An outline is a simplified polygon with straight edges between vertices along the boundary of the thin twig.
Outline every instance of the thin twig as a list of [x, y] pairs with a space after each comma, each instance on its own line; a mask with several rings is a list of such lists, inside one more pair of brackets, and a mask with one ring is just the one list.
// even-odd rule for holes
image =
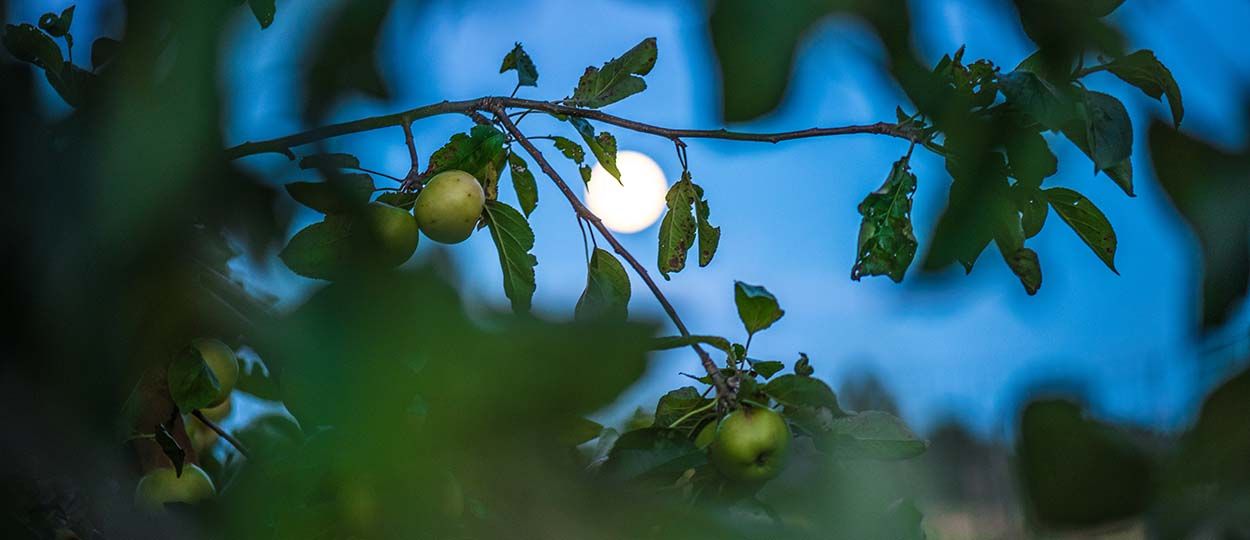
[[411, 121], [405, 120], [400, 124], [403, 129], [405, 137], [405, 143], [410, 156], [410, 170], [401, 182], [401, 189], [407, 190], [413, 187], [412, 183], [417, 181], [419, 174], [419, 159], [417, 150], [415, 146], [414, 138], [411, 126]]
[[240, 441], [210, 420], [206, 418], [202, 411], [197, 409], [192, 412], [192, 415], [199, 421], [223, 438], [233, 446], [246, 458], [250, 458], [251, 454]]
[[[659, 302], [682, 336], [690, 335], [689, 331], [675, 309], [641, 263], [617, 240], [597, 216], [585, 206], [535, 146], [518, 129], [501, 105], [496, 107], [493, 112], [502, 125], [531, 156], [543, 171], [557, 186], [577, 213], [597, 230], [612, 247], [616, 253], [626, 260], [648, 287]], [[704, 368], [712, 379], [719, 395], [730, 399], [731, 394], [718, 368], [704, 349], [698, 343], [692, 343], [691, 347], [696, 351]]]

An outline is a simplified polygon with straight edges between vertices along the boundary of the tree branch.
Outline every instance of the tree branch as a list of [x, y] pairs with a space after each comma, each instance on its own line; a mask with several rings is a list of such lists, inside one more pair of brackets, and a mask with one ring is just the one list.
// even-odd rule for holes
[[[591, 224], [613, 248], [616, 253], [626, 260], [648, 287], [659, 302], [682, 336], [690, 335], [689, 331], [675, 309], [641, 263], [616, 239], [602, 222], [590, 209], [586, 207], [535, 146], [519, 130], [507, 115], [503, 106], [499, 105], [493, 111], [495, 116], [509, 133], [531, 156], [546, 175], [550, 177], [564, 195], [577, 214]], [[692, 343], [691, 347], [696, 351], [704, 368], [711, 378], [720, 396], [730, 397], [729, 389], [719, 369], [705, 350], [698, 343]]]
[[197, 409], [191, 413], [195, 418], [223, 438], [233, 446], [246, 458], [250, 458], [251, 454], [240, 441], [210, 420], [203, 414], [201, 410]]
[[410, 123], [415, 120], [443, 114], [465, 114], [471, 117], [478, 111], [494, 112], [498, 109], [515, 108], [590, 119], [638, 132], [660, 136], [676, 141], [681, 139], [696, 138], [775, 143], [796, 139], [857, 134], [878, 134], [909, 140], [919, 140], [921, 133], [892, 123], [880, 122], [872, 124], [822, 128], [818, 127], [793, 131], [766, 133], [753, 133], [716, 129], [710, 130], [669, 128], [638, 122], [592, 109], [579, 108], [551, 102], [507, 97], [484, 97], [466, 101], [445, 101], [396, 113], [325, 126], [283, 137], [255, 142], [247, 142], [225, 150], [226, 158], [233, 159], [263, 153], [280, 153], [291, 156], [290, 148], [333, 137]]

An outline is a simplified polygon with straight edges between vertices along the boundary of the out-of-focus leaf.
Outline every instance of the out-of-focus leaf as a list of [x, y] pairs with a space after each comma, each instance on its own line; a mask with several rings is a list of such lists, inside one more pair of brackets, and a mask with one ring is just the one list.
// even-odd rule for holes
[[1042, 134], [1035, 130], [1013, 130], [1008, 134], [1004, 145], [1012, 177], [1016, 178], [1026, 185], [1037, 187], [1041, 185], [1044, 179], [1055, 174], [1058, 168], [1058, 162]]
[[803, 407], [818, 409], [824, 408], [830, 410], [833, 414], [841, 416], [845, 414], [839, 406], [836, 396], [832, 389], [821, 380], [805, 376], [788, 374], [773, 379], [763, 386], [763, 391], [774, 400], [786, 406]]
[[96, 77], [93, 73], [68, 62], [65, 62], [60, 72], [54, 72], [50, 70], [45, 70], [44, 75], [49, 83], [65, 101], [68, 104], [74, 107], [80, 107], [86, 102], [87, 96], [91, 93]]
[[530, 253], [534, 246], [534, 234], [524, 216], [518, 211], [504, 203], [492, 200], [487, 203], [484, 215], [499, 256], [505, 294], [510, 299], [514, 312], [528, 312], [536, 286], [535, 281], [534, 268], [537, 264], [537, 259]]
[[913, 232], [910, 212], [917, 181], [916, 176], [909, 170], [908, 159], [905, 157], [895, 162], [884, 184], [865, 198], [858, 206], [859, 213], [863, 216], [860, 227], [856, 260], [851, 272], [851, 279], [858, 281], [862, 276], [888, 275], [894, 282], [901, 282], [915, 255], [917, 242]]
[[922, 454], [927, 448], [927, 443], [915, 435], [900, 418], [881, 411], [863, 411], [832, 420], [829, 431], [815, 438], [817, 448], [839, 459], [858, 459], [891, 460], [907, 459]]
[[353, 252], [352, 226], [354, 221], [348, 216], [329, 215], [324, 221], [312, 224], [299, 231], [279, 254], [279, 257], [289, 269], [302, 276], [309, 278], [331, 280], [337, 278], [350, 265]]
[[538, 198], [537, 185], [533, 173], [529, 170], [527, 162], [518, 154], [511, 152], [507, 155], [513, 186], [522, 210], [527, 218], [535, 210]]
[[1059, 130], [1075, 116], [1075, 109], [1070, 99], [1052, 84], [1030, 71], [1017, 70], [999, 77], [999, 85], [1008, 102], [1034, 119], [1047, 129]]
[[63, 37], [68, 35], [70, 31], [76, 6], [72, 5], [62, 11], [59, 16], [53, 13], [47, 13], [41, 16], [39, 20], [39, 27], [53, 37]]
[[527, 86], [536, 87], [536, 83], [538, 78], [538, 73], [534, 64], [530, 57], [524, 50], [519, 41], [510, 52], [504, 58], [500, 68], [499, 73], [504, 73], [510, 70], [516, 70], [518, 79], [518, 86]]
[[168, 367], [167, 378], [171, 396], [179, 409], [185, 413], [208, 406], [217, 398], [220, 391], [220, 383], [195, 347], [187, 347], [175, 354]]
[[610, 320], [626, 320], [628, 313], [628, 304], [631, 293], [631, 286], [629, 277], [621, 263], [611, 253], [599, 248], [594, 249], [588, 267], [587, 284], [576, 305], [574, 317], [580, 319], [601, 317]]
[[1136, 87], [1149, 96], [1160, 100], [1166, 95], [1171, 111], [1174, 126], [1179, 127], [1184, 115], [1184, 107], [1181, 92], [1170, 70], [1160, 62], [1151, 50], [1140, 50], [1126, 56], [1118, 58], [1106, 65], [1107, 69], [1122, 80]]
[[275, 0], [248, 0], [249, 6], [255, 18], [262, 29], [268, 28], [272, 24], [276, 10]]
[[611, 480], [618, 481], [642, 479], [649, 476], [670, 474], [675, 476], [688, 469], [700, 466], [706, 463], [706, 453], [696, 447], [693, 441], [678, 430], [652, 427], [628, 432], [621, 435], [609, 454], [607, 460], [600, 470], [601, 475]]
[[734, 296], [739, 317], [748, 333], [753, 334], [768, 328], [786, 313], [781, 309], [777, 300], [767, 289], [761, 286], [752, 285], [739, 281], [735, 281]]
[[579, 133], [598, 161], [599, 165], [615, 177], [619, 183], [621, 179], [619, 169], [616, 164], [617, 143], [614, 137], [608, 132], [600, 132], [596, 135], [594, 127], [587, 121], [581, 117], [569, 116], [568, 121]]
[[[1009, 212], [1013, 205], [1009, 197], [1006, 162], [1002, 153], [976, 148], [958, 152], [947, 159], [947, 169], [955, 181], [951, 185], [948, 204], [937, 224], [922, 268], [930, 271], [944, 268], [953, 263], [958, 262], [970, 273], [974, 263], [992, 240], [1003, 215]], [[961, 141], [947, 142], [952, 147]]]
[[784, 369], [784, 363], [777, 361], [768, 360], [764, 361], [754, 361], [750, 364], [752, 369], [765, 379], [769, 379], [775, 374]]
[[620, 56], [609, 61], [600, 68], [588, 67], [581, 77], [569, 102], [574, 105], [592, 108], [600, 108], [645, 90], [646, 84], [642, 77], [649, 73], [654, 66], [657, 58], [656, 38], [652, 37], [645, 39]]
[[1223, 323], [1246, 296], [1250, 275], [1250, 240], [1246, 233], [1250, 226], [1250, 152], [1229, 153], [1205, 142], [1183, 134], [1159, 122], [1150, 126], [1149, 139], [1155, 171], [1161, 185], [1176, 208], [1195, 233], [1202, 250], [1201, 325], [1203, 329], [1212, 329]]
[[306, 156], [300, 160], [299, 165], [300, 169], [329, 169], [352, 168], [358, 168], [360, 165], [359, 159], [353, 155], [345, 153], [321, 153]]
[[730, 342], [725, 338], [719, 336], [699, 335], [690, 335], [688, 336], [672, 336], [657, 338], [650, 344], [650, 349], [655, 350], [663, 350], [672, 349], [689, 346], [693, 344], [705, 344], [726, 352], [730, 352]]
[[814, 372], [814, 368], [811, 367], [810, 360], [806, 354], [799, 352], [800, 357], [796, 362], [794, 368], [795, 375], [802, 377], [810, 377]]
[[577, 446], [592, 440], [599, 436], [605, 427], [596, 422], [580, 417], [572, 417], [567, 423], [564, 430], [561, 431], [561, 442], [569, 446]]
[[1124, 37], [1116, 29], [1100, 18], [1109, 13], [1123, 0], [1101, 0], [1094, 2], [1086, 0], [1014, 0], [1025, 33], [1040, 47], [1040, 61], [1053, 68], [1070, 62], [1079, 55], [1088, 51], [1098, 51], [1112, 56], [1122, 54]]
[[62, 71], [64, 61], [60, 48], [49, 36], [32, 25], [26, 23], [19, 25], [5, 25], [5, 31], [2, 41], [7, 50], [15, 57], [20, 60], [32, 63], [58, 74]]
[[316, 32], [320, 37], [307, 54], [309, 68], [305, 80], [305, 98], [304, 115], [310, 119], [319, 119], [333, 106], [340, 96], [354, 91], [378, 99], [387, 99], [390, 93], [377, 68], [376, 48], [382, 25], [391, 8], [392, 0], [358, 0], [338, 6], [337, 13], [327, 17], [328, 27]]
[[1108, 426], [1085, 417], [1078, 404], [1063, 400], [1043, 400], [1030, 403], [1022, 412], [1017, 447], [1018, 465], [1021, 471], [1023, 488], [1034, 517], [1044, 525], [1057, 528], [1088, 527], [1129, 518], [1146, 509], [1153, 493], [1150, 461], [1120, 433]]
[[286, 184], [285, 188], [292, 198], [304, 205], [325, 214], [341, 214], [357, 209], [368, 203], [374, 189], [374, 183], [371, 175], [358, 173], [331, 176], [328, 182], [295, 182]]
[[1114, 264], [1114, 259], [1117, 246], [1117, 238], [1114, 230], [1104, 214], [1088, 199], [1076, 191], [1064, 188], [1051, 188], [1043, 192], [1047, 200], [1061, 218], [1112, 271], [1118, 274]]
[[[653, 427], [660, 428], [680, 428], [684, 425], [687, 429], [693, 427], [701, 420], [697, 415], [693, 415], [683, 420], [681, 425], [673, 425], [680, 419], [693, 411], [708, 405], [712, 400], [708, 398], [704, 398], [695, 387], [688, 386], [670, 391], [660, 398], [657, 404]], [[715, 411], [709, 409], [706, 414], [715, 414]]]
[[106, 37], [100, 37], [92, 43], [91, 54], [91, 62], [93, 70], [97, 70], [116, 56], [116, 54], [120, 47], [120, 42], [114, 39]]

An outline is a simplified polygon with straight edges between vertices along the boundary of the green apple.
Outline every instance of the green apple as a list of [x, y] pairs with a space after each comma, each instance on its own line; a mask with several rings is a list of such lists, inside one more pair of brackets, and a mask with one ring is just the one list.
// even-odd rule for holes
[[135, 505], [144, 510], [152, 512], [162, 512], [166, 503], [181, 503], [192, 504], [215, 495], [216, 491], [212, 481], [205, 471], [195, 464], [184, 464], [181, 476], [177, 476], [174, 468], [159, 468], [149, 472], [140, 479], [135, 491]]
[[450, 170], [438, 174], [429, 180], [421, 191], [415, 203], [415, 216], [422, 232], [431, 239], [440, 243], [451, 244], [462, 242], [471, 235], [482, 213], [485, 202], [485, 194], [479, 181], [468, 173], [458, 170]]
[[386, 266], [397, 266], [407, 261], [415, 251], [419, 239], [417, 223], [412, 214], [405, 210], [382, 202], [374, 201], [367, 206], [363, 215], [373, 249], [373, 254], [378, 262]]
[[791, 435], [785, 420], [775, 411], [765, 408], [743, 408], [733, 412], [723, 419], [709, 448], [710, 461], [722, 475], [733, 481], [751, 484], [761, 484], [778, 475], [785, 466]]
[[209, 407], [215, 407], [225, 402], [236, 384], [239, 376], [239, 367], [238, 360], [233, 350], [220, 340], [200, 338], [193, 341], [191, 345], [197, 350], [220, 384], [218, 394]]

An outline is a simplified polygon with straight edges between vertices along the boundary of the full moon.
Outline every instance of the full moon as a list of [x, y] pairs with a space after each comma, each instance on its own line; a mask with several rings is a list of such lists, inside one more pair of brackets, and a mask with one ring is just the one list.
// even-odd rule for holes
[[652, 225], [661, 215], [666, 205], [665, 199], [668, 185], [664, 172], [655, 161], [646, 155], [635, 151], [619, 151], [616, 157], [617, 166], [621, 174], [620, 183], [598, 163], [594, 167], [585, 192], [587, 205], [611, 230], [622, 233], [636, 233]]

